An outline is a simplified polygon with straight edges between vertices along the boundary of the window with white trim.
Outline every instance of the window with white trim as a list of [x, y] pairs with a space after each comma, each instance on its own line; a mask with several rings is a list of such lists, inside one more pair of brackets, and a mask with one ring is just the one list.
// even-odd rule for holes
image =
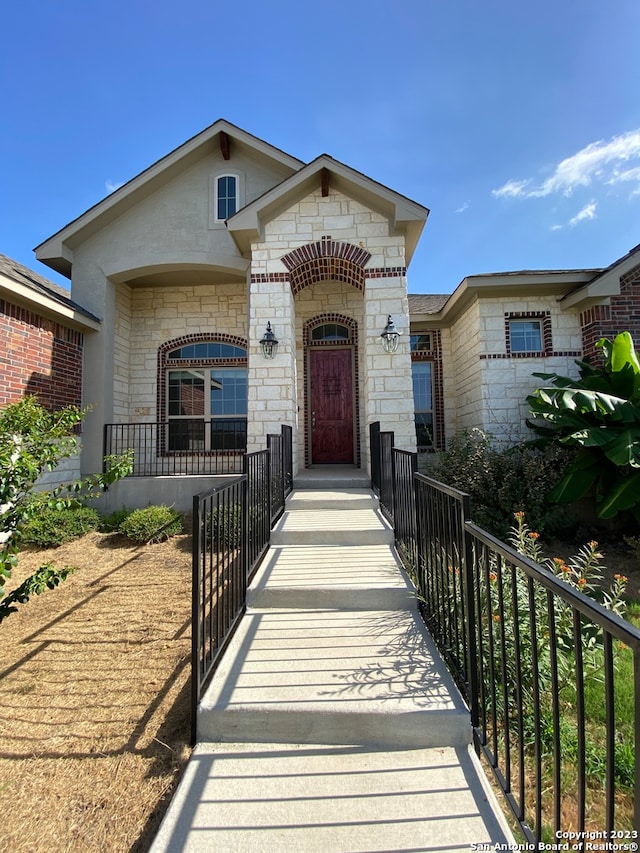
[[510, 346], [509, 348], [512, 353], [533, 352], [543, 352], [543, 341], [542, 320], [518, 319], [511, 319], [508, 321], [509, 327], [509, 338]]
[[234, 175], [222, 175], [217, 178], [216, 183], [216, 219], [219, 221], [224, 221], [235, 214], [237, 207], [237, 177]]

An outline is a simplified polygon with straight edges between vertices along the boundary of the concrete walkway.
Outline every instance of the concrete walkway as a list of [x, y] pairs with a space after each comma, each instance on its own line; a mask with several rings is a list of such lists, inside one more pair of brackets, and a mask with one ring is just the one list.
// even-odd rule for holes
[[319, 851], [335, 853], [454, 850], [469, 851], [472, 844], [514, 843], [470, 745], [471, 729], [466, 708], [418, 614], [411, 588], [394, 552], [392, 531], [381, 515], [375, 498], [359, 471], [322, 469], [297, 479], [284, 514], [271, 536], [271, 547], [249, 591], [248, 610], [199, 708], [199, 742], [153, 845], [151, 853], [204, 853], [210, 851]]

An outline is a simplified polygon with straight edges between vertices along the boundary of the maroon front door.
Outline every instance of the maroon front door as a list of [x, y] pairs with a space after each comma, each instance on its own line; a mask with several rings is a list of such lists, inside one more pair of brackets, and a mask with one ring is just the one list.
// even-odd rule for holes
[[311, 464], [344, 464], [353, 463], [354, 457], [352, 349], [315, 349], [309, 349], [310, 362], [311, 404]]

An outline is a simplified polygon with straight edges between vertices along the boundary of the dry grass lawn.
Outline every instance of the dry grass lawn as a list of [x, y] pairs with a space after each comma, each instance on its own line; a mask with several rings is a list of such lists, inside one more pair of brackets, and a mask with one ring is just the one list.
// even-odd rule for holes
[[190, 537], [184, 535], [156, 545], [136, 546], [115, 535], [94, 533], [53, 550], [23, 552], [12, 582], [20, 582], [32, 569], [48, 560], [79, 567], [60, 587], [28, 602], [0, 625], [2, 728], [0, 744], [0, 786], [3, 808], [0, 850], [15, 853], [142, 853], [148, 849], [189, 754], [190, 566]]

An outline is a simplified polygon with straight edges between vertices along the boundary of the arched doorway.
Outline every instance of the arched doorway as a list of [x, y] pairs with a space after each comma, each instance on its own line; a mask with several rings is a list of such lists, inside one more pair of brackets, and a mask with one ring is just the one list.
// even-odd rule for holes
[[357, 426], [358, 419], [356, 369], [355, 323], [347, 318], [337, 318], [330, 320], [321, 317], [309, 322], [305, 327], [306, 364], [307, 462], [312, 465], [335, 464], [356, 464], [358, 459]]

